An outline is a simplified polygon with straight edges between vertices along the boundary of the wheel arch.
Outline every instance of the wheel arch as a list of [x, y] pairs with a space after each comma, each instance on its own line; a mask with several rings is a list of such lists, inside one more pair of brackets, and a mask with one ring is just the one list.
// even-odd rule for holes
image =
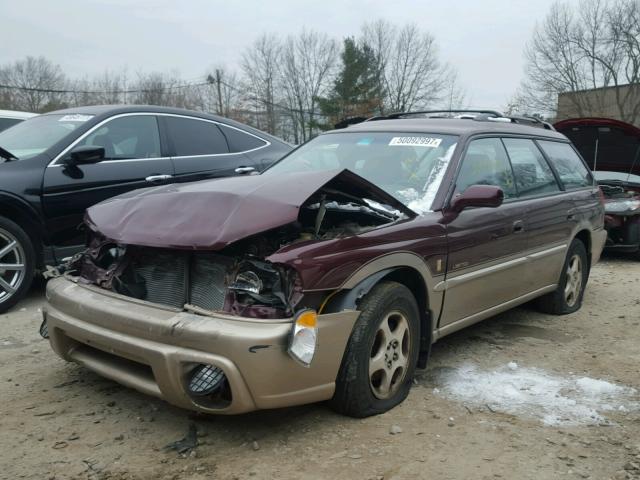
[[43, 227], [36, 212], [26, 203], [5, 192], [0, 192], [0, 216], [7, 218], [22, 228], [32, 241], [36, 256], [36, 267], [39, 268], [43, 266], [43, 243], [45, 236]]
[[339, 289], [335, 291], [323, 309], [323, 313], [337, 312], [347, 309], [356, 310], [361, 299], [376, 285], [384, 281], [394, 281], [407, 287], [413, 294], [418, 304], [420, 315], [420, 353], [418, 361], [418, 367], [425, 368], [433, 339], [434, 319], [438, 319], [442, 298], [442, 293], [433, 290], [435, 282], [423, 260], [415, 254], [409, 253], [395, 253], [381, 257], [365, 265], [349, 277]]
[[589, 271], [591, 269], [592, 253], [592, 243], [591, 232], [585, 228], [578, 231], [573, 238], [581, 241], [585, 247], [587, 254], [587, 259]]

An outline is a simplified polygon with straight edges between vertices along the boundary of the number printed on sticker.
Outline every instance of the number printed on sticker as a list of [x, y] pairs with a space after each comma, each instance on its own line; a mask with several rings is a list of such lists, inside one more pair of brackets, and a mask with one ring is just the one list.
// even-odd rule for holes
[[423, 147], [436, 148], [440, 145], [442, 140], [441, 138], [425, 137], [416, 136], [412, 137], [408, 136], [409, 137], [393, 137], [389, 143], [389, 146], [406, 146]]

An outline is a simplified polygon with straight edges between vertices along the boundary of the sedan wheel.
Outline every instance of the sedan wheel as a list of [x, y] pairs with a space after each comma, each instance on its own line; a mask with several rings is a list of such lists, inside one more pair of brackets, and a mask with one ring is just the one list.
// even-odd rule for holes
[[20, 226], [8, 219], [0, 217], [0, 313], [7, 311], [23, 297], [29, 289], [34, 278], [35, 262], [35, 255], [31, 239]]
[[9, 300], [20, 288], [25, 279], [25, 265], [26, 257], [24, 249], [16, 237], [7, 230], [0, 228], [0, 303], [8, 302]]

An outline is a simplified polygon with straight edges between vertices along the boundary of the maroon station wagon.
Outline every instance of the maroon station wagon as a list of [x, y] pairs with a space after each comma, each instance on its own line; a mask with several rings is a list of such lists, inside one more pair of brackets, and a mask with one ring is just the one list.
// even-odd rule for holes
[[141, 189], [90, 207], [85, 218], [90, 235], [88, 249], [68, 263], [66, 272], [48, 283], [43, 325], [57, 354], [118, 382], [181, 407], [209, 413], [230, 414], [328, 400], [337, 411], [358, 417], [381, 413], [405, 400], [416, 368], [425, 368], [431, 345], [443, 336], [535, 298], [543, 311], [561, 315], [579, 310], [591, 266], [598, 260], [606, 238], [603, 205], [594, 178], [567, 138], [546, 125], [541, 129], [497, 114], [479, 113], [468, 118], [433, 118], [416, 114], [398, 114], [323, 134], [290, 153], [263, 174]]

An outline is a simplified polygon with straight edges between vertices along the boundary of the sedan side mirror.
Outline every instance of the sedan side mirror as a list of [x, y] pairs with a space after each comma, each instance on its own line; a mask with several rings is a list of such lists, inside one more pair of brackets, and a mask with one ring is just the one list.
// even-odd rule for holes
[[503, 203], [504, 197], [504, 193], [502, 189], [496, 186], [484, 185], [472, 185], [466, 189], [463, 193], [453, 198], [450, 203], [450, 210], [455, 213], [459, 213], [466, 208], [471, 207], [489, 207], [494, 208], [498, 207]]
[[105, 159], [105, 148], [98, 146], [80, 146], [75, 148], [70, 152], [65, 161], [68, 165], [93, 164], [98, 163]]

